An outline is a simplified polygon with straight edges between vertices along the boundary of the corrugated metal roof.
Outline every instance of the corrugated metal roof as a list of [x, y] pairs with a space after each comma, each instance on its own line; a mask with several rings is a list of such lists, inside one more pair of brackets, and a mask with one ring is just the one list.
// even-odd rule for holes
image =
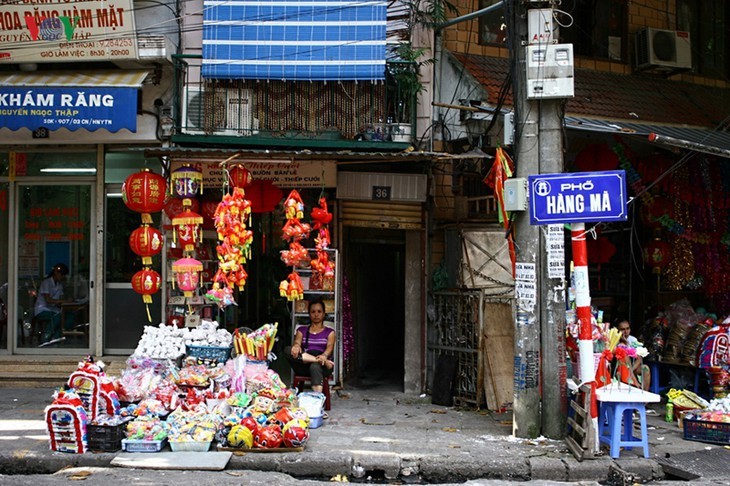
[[644, 136], [648, 138], [651, 133], [691, 143], [697, 145], [696, 150], [711, 153], [717, 153], [713, 150], [702, 150], [703, 147], [714, 148], [730, 152], [730, 133], [726, 131], [713, 131], [697, 127], [686, 127], [673, 125], [647, 124], [634, 123], [621, 120], [608, 120], [578, 117], [566, 116], [564, 122], [565, 128], [597, 132]]

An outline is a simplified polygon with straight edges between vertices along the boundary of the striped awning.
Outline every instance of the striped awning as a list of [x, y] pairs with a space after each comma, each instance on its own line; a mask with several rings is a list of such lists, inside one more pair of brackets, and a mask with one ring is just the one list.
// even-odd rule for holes
[[0, 86], [35, 86], [58, 87], [122, 87], [139, 88], [150, 73], [145, 70], [130, 70], [108, 71], [98, 70], [100, 71], [79, 71], [75, 72], [65, 71], [22, 72], [0, 73]]
[[381, 0], [204, 0], [202, 77], [213, 79], [343, 80], [382, 80], [385, 76], [387, 1]]

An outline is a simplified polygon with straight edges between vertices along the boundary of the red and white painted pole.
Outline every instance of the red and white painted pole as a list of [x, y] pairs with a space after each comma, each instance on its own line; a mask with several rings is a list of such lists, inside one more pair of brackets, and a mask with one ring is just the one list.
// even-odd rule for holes
[[593, 353], [591, 300], [590, 296], [586, 239], [585, 223], [571, 223], [571, 237], [574, 266], [574, 274], [576, 309], [576, 314], [579, 324], [579, 363], [581, 382], [588, 383], [594, 381], [595, 377], [593, 358]]

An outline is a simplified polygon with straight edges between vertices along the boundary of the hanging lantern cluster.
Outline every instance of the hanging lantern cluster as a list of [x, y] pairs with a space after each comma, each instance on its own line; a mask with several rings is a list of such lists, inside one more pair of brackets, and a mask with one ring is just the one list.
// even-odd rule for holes
[[[253, 232], [247, 229], [247, 225], [251, 212], [251, 204], [245, 197], [244, 186], [250, 182], [250, 176], [246, 168], [238, 164], [232, 169], [226, 171], [233, 188], [232, 192], [225, 194], [216, 209], [214, 216], [214, 222], [220, 243], [216, 248], [219, 264], [214, 280], [213, 297], [217, 299], [220, 305], [231, 302], [232, 289], [237, 286], [240, 291], [244, 289], [248, 275], [243, 265], [251, 255], [251, 245], [253, 241]], [[231, 172], [235, 174], [235, 178], [231, 177]]]
[[192, 297], [200, 282], [200, 273], [203, 268], [202, 263], [193, 257], [196, 245], [203, 242], [203, 235], [202, 226], [204, 217], [195, 211], [200, 207], [196, 198], [198, 194], [202, 193], [203, 179], [202, 171], [188, 164], [184, 165], [173, 171], [171, 175], [171, 189], [182, 202], [180, 211], [172, 216], [171, 221], [174, 229], [173, 234], [174, 240], [179, 243], [183, 251], [183, 257], [173, 262], [172, 269], [174, 276], [174, 281], [186, 297]]
[[282, 251], [281, 258], [285, 264], [294, 267], [286, 280], [281, 281], [279, 287], [280, 295], [291, 301], [303, 299], [304, 290], [302, 283], [296, 269], [300, 264], [309, 260], [308, 252], [302, 246], [300, 241], [308, 237], [311, 231], [311, 226], [301, 221], [304, 216], [304, 205], [298, 191], [293, 189], [285, 201], [285, 215], [287, 219], [282, 231], [282, 238], [289, 242], [289, 251]]
[[322, 289], [329, 289], [334, 288], [335, 264], [329, 260], [328, 250], [331, 242], [328, 225], [331, 221], [333, 216], [328, 210], [326, 199], [322, 196], [319, 200], [319, 207], [313, 209], [311, 215], [313, 223], [313, 229], [317, 230], [318, 234], [315, 238], [315, 244], [317, 257], [310, 262], [312, 270], [312, 274], [310, 282], [313, 288]]
[[[166, 179], [146, 168], [127, 177], [122, 186], [122, 199], [126, 206], [133, 211], [141, 213], [142, 225], [131, 233], [129, 240], [130, 247], [135, 254], [142, 257], [143, 269], [137, 272], [132, 278], [132, 286], [135, 291], [143, 296], [143, 302], [148, 306], [152, 301], [152, 295], [161, 289], [161, 277], [159, 273], [151, 268], [153, 256], [157, 255], [163, 248], [163, 236], [161, 232], [149, 226], [152, 222], [151, 213], [162, 211], [165, 206], [165, 197], [167, 188]], [[147, 306], [148, 319], [151, 323], [151, 317]]]

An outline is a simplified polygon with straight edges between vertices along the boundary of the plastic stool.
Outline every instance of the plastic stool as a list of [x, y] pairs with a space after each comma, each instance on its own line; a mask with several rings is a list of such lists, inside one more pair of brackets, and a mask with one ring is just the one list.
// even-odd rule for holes
[[[325, 395], [324, 410], [331, 410], [331, 403], [329, 383], [329, 380], [326, 376], [323, 381], [323, 386], [322, 393]], [[302, 385], [307, 382], [311, 382], [311, 377], [302, 375], [295, 375], [292, 381], [292, 388], [301, 389]]]
[[[611, 458], [618, 458], [622, 447], [628, 449], [639, 446], [643, 447], [644, 457], [649, 459], [648, 438], [646, 420], [645, 402], [617, 402], [601, 401], [599, 417], [599, 442], [609, 444], [609, 450]], [[633, 437], [633, 411], [638, 411], [640, 418], [640, 437]]]

